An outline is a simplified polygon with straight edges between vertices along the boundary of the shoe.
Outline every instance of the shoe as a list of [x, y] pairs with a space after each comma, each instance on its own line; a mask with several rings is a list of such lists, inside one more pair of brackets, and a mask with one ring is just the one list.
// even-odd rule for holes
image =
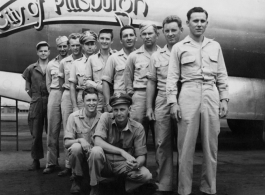
[[65, 168], [64, 170], [58, 173], [58, 176], [61, 177], [70, 176], [71, 174], [71, 169], [69, 168]]
[[99, 185], [95, 185], [97, 186], [91, 186], [90, 195], [100, 195], [99, 190]]
[[218, 195], [216, 194], [212, 194], [204, 193], [203, 191], [202, 195]]
[[174, 193], [171, 191], [157, 191], [152, 195], [171, 195]]
[[83, 178], [80, 176], [75, 176], [73, 180], [72, 185], [70, 191], [71, 194], [80, 194], [81, 190], [81, 186], [82, 180]]
[[55, 171], [56, 170], [56, 166], [55, 165], [53, 166], [48, 167], [43, 170], [43, 174], [49, 174]]
[[33, 162], [28, 169], [28, 171], [35, 171], [40, 169], [40, 164], [39, 160], [34, 159]]

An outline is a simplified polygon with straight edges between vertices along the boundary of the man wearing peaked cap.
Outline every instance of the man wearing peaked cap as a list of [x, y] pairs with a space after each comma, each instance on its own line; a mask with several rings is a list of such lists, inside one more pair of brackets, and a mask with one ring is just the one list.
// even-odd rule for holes
[[29, 168], [30, 171], [34, 171], [40, 169], [40, 164], [39, 159], [42, 159], [44, 157], [42, 140], [43, 128], [44, 124], [47, 133], [47, 112], [48, 92], [46, 86], [46, 69], [48, 62], [48, 57], [50, 53], [50, 48], [49, 44], [45, 41], [40, 41], [36, 46], [38, 58], [37, 62], [28, 66], [23, 72], [22, 76], [25, 80], [25, 89], [28, 94], [31, 98], [31, 102], [30, 106], [28, 119], [30, 131], [33, 138], [32, 141], [31, 152], [31, 156], [33, 160], [32, 164]]
[[152, 175], [146, 167], [144, 166], [146, 159], [145, 157], [147, 153], [145, 132], [143, 126], [129, 117], [130, 105], [132, 104], [132, 100], [130, 96], [126, 94], [116, 94], [110, 98], [110, 104], [113, 108], [113, 113], [106, 112], [102, 114], [97, 127], [93, 136], [95, 145], [92, 149], [88, 161], [89, 165], [91, 190], [90, 195], [95, 195], [99, 194], [99, 187], [98, 187], [102, 177], [109, 177], [105, 174], [112, 172], [115, 175], [122, 175], [126, 176], [125, 189], [128, 193], [152, 179]]
[[49, 93], [48, 106], [47, 119], [48, 117], [48, 124], [47, 147], [47, 158], [46, 167], [43, 171], [44, 174], [48, 174], [54, 171], [58, 165], [59, 151], [59, 137], [61, 126], [62, 119], [61, 112], [62, 85], [60, 85], [58, 73], [59, 73], [59, 69], [60, 61], [65, 58], [68, 54], [68, 38], [65, 36], [60, 36], [56, 39], [57, 51], [60, 53], [54, 59], [49, 62], [46, 71], [46, 83], [47, 89]]
[[96, 44], [97, 36], [95, 32], [88, 30], [90, 31], [86, 31], [80, 36], [79, 41], [82, 47], [85, 57], [86, 58], [82, 58], [79, 60], [75, 60], [72, 65], [72, 67], [70, 71], [70, 76], [69, 80], [70, 84], [70, 89], [71, 101], [75, 110], [80, 109], [84, 107], [84, 101], [83, 103], [82, 93], [85, 88], [85, 82], [87, 78], [86, 78], [84, 73], [85, 71], [86, 63], [89, 57], [94, 54], [94, 53], [96, 49]]
[[156, 44], [159, 34], [158, 30], [156, 25], [151, 22], [144, 22], [139, 26], [140, 32], [140, 36], [143, 41], [143, 45], [138, 49], [130, 54], [127, 60], [126, 67], [124, 71], [124, 78], [125, 88], [127, 93], [132, 96], [133, 102], [131, 110], [131, 118], [141, 123], [144, 127], [146, 132], [146, 137], [150, 127], [153, 133], [153, 127], [151, 123], [150, 124], [146, 116], [146, 96], [147, 76], [146, 76], [151, 57], [151, 56], [155, 51], [159, 51], [160, 47]]

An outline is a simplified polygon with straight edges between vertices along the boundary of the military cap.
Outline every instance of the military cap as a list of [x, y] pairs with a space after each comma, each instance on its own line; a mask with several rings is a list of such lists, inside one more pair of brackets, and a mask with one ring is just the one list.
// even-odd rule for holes
[[118, 94], [114, 94], [110, 99], [109, 103], [111, 107], [121, 104], [126, 104], [130, 106], [132, 103], [132, 98], [127, 94], [120, 93]]
[[68, 40], [69, 39], [65, 36], [58, 36], [60, 37], [56, 38], [56, 44], [59, 45], [64, 42], [67, 42]]
[[97, 36], [95, 32], [88, 30], [90, 31], [85, 31], [81, 36], [79, 40], [81, 44], [84, 44], [91, 41], [95, 41], [97, 40]]
[[146, 22], [141, 22], [143, 23], [139, 24], [139, 28], [140, 32], [141, 33], [148, 28], [148, 27], [153, 26], [156, 31], [157, 29], [156, 23], [155, 25], [153, 22], [149, 21], [144, 21]]
[[36, 49], [40, 48], [38, 47], [41, 46], [41, 45], [50, 47], [50, 45], [45, 41], [40, 41], [38, 44], [37, 42]]

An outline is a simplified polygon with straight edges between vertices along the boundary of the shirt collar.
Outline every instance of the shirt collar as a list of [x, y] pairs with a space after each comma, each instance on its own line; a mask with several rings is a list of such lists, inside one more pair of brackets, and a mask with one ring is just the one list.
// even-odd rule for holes
[[163, 48], [160, 49], [160, 53], [165, 53], [169, 56], [170, 56], [170, 52], [171, 53], [168, 48], [168, 47], [167, 43]]
[[[132, 133], [131, 126], [131, 122], [129, 117], [127, 123], [125, 127], [122, 131], [126, 131], [130, 130]], [[114, 115], [112, 117], [112, 126], [114, 123], [117, 128], [117, 123], [116, 123]]]
[[[149, 53], [145, 50], [144, 45], [142, 45], [137, 51], [138, 54], [143, 53], [148, 57], [151, 57]], [[156, 47], [156, 51], [160, 51], [161, 49], [157, 44]]]
[[[81, 118], [81, 120], [86, 118], [85, 113], [85, 108], [83, 108], [79, 110], [79, 115], [78, 116], [80, 120]], [[91, 127], [92, 129], [94, 127], [97, 122], [100, 118], [101, 114], [101, 112], [97, 111], [97, 114], [95, 118]]]
[[[196, 43], [189, 35], [182, 41], [185, 43], [194, 43], [194, 45], [199, 45], [197, 44]], [[202, 43], [202, 47], [203, 47], [209, 43], [213, 41], [213, 39], [206, 38], [205, 35]]]
[[[99, 49], [99, 50], [96, 54], [99, 58], [101, 54], [101, 49]], [[110, 47], [109, 55], [112, 55], [114, 53], [112, 49]]]
[[34, 66], [34, 70], [35, 69], [41, 73], [43, 75], [47, 74], [45, 73], [47, 72], [43, 72], [39, 64], [39, 60], [32, 66]]

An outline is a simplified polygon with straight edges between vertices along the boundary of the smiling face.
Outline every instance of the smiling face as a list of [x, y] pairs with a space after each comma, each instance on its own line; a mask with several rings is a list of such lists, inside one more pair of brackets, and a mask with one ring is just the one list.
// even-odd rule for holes
[[130, 108], [127, 104], [121, 104], [113, 106], [113, 114], [115, 118], [115, 121], [119, 124], [123, 124], [121, 123], [127, 122], [129, 116]]
[[134, 33], [133, 29], [126, 29], [122, 31], [122, 32], [121, 40], [120, 41], [124, 48], [134, 48], [135, 44], [137, 40], [137, 38], [135, 34]]
[[97, 46], [96, 48], [96, 44], [95, 41], [90, 41], [88, 42], [87, 42], [82, 45], [84, 53], [88, 56], [93, 55], [96, 50]]
[[50, 55], [50, 51], [48, 47], [49, 46], [40, 46], [38, 50], [37, 49], [37, 54], [39, 58], [39, 59], [44, 60], [48, 59], [49, 55]]
[[156, 42], [158, 38], [158, 36], [155, 31], [153, 26], [150, 26], [142, 32], [141, 31], [141, 35], [140, 35], [143, 40], [144, 45], [147, 46], [154, 46], [152, 45], [156, 44]]
[[106, 50], [108, 50], [111, 46], [111, 45], [113, 42], [111, 38], [111, 34], [109, 33], [101, 33], [99, 36], [98, 41], [100, 45], [101, 49]]
[[167, 44], [172, 45], [173, 45], [179, 41], [181, 33], [182, 33], [182, 28], [179, 27], [177, 22], [169, 22], [171, 23], [167, 23], [164, 25], [163, 32], [167, 42]]
[[57, 46], [57, 50], [62, 57], [66, 57], [68, 53], [68, 52], [69, 47], [66, 40], [65, 42], [63, 42], [58, 45]]
[[98, 100], [98, 96], [94, 93], [92, 94], [87, 94], [85, 95], [83, 101], [84, 99], [85, 108], [87, 112], [96, 112], [97, 108]]
[[79, 41], [79, 37], [78, 39], [70, 39], [69, 41], [70, 49], [73, 55], [77, 56], [81, 54], [81, 46]]
[[191, 19], [186, 22], [190, 30], [190, 34], [195, 37], [199, 38], [199, 37], [203, 36], [204, 33], [206, 29], [208, 23], [206, 14], [203, 12], [195, 12], [191, 14], [190, 18]]

